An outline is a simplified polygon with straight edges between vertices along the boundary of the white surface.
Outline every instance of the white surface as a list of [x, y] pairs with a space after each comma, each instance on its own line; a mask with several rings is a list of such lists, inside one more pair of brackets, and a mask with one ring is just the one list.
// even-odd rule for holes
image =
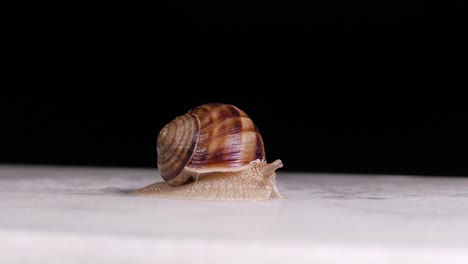
[[282, 168], [277, 172], [278, 188], [287, 199], [274, 201], [230, 202], [163, 200], [125, 195], [124, 191], [144, 186], [160, 179], [156, 169], [130, 169], [18, 166], [0, 166], [0, 263], [180, 263], [348, 263], [442, 263], [447, 264], [468, 263], [468, 178], [441, 178], [433, 177], [319, 174], [286, 173]]

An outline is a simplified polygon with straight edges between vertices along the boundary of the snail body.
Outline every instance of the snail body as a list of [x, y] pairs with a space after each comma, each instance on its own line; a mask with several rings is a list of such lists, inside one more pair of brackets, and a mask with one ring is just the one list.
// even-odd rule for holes
[[164, 181], [154, 183], [132, 192], [136, 194], [165, 198], [203, 200], [264, 200], [282, 198], [276, 186], [276, 176], [275, 171], [283, 166], [282, 162], [278, 159], [271, 163], [266, 162], [263, 140], [256, 125], [246, 113], [234, 105], [217, 103], [208, 103], [192, 109], [183, 115], [177, 117], [163, 127], [160, 131], [157, 138], [157, 164], [160, 175]]

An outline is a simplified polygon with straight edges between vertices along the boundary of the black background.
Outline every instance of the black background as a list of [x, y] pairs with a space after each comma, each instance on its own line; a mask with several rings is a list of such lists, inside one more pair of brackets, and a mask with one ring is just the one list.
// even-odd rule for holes
[[232, 103], [250, 115], [263, 134], [268, 160], [283, 159], [284, 171], [376, 173], [467, 176], [468, 172], [467, 136], [465, 96], [452, 92], [465, 89], [466, 47], [462, 41], [466, 31], [461, 1], [445, 6], [432, 6], [425, 1], [385, 2], [344, 1], [272, 2], [246, 2], [232, 1], [202, 2], [90, 3], [65, 3], [25, 5], [13, 9], [6, 25], [7, 60], [1, 103], [0, 162], [16, 164], [44, 164], [141, 167], [156, 167], [155, 141], [158, 130], [173, 118], [198, 105], [208, 102]]

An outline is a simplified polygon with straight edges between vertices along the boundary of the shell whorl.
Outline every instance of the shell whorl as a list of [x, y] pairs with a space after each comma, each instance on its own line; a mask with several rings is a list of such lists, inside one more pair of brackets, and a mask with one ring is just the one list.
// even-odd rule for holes
[[161, 177], [166, 181], [174, 180], [182, 171], [191, 158], [199, 137], [199, 122], [197, 117], [189, 114], [185, 114], [174, 119], [160, 130], [157, 140], [157, 164]]
[[265, 153], [263, 140], [255, 124], [246, 113], [235, 106], [228, 104], [210, 103], [199, 106], [176, 118], [161, 129], [157, 139], [158, 162], [158, 168], [163, 179], [175, 185], [180, 185], [188, 179], [187, 175], [194, 175], [218, 171], [237, 171], [247, 168], [255, 160], [265, 160]]

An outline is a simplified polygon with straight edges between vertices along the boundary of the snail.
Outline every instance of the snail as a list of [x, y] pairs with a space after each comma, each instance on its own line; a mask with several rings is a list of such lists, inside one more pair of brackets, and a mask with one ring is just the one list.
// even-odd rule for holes
[[132, 194], [164, 198], [198, 200], [266, 200], [284, 198], [276, 186], [276, 170], [283, 167], [282, 161], [278, 159], [270, 163], [266, 161], [265, 150], [262, 137], [257, 127], [249, 116], [242, 110], [232, 104], [216, 103], [206, 103], [190, 110], [184, 114], [175, 118], [163, 127], [158, 133], [156, 145], [158, 171], [163, 180], [133, 191]]

